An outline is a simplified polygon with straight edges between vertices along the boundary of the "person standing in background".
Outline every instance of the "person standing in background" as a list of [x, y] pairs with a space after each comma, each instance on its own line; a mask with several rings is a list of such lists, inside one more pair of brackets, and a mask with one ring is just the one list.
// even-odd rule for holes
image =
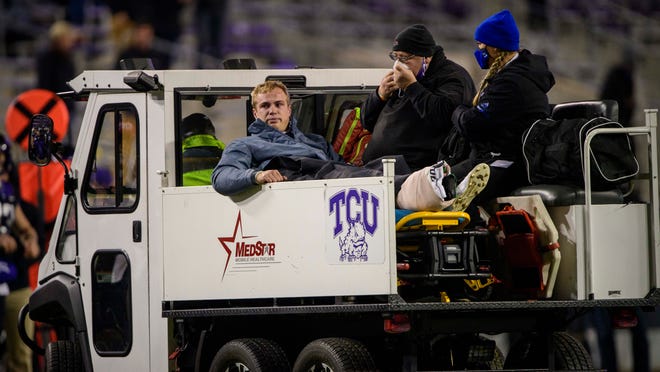
[[[600, 356], [600, 367], [614, 372], [618, 371], [618, 360], [616, 350], [613, 323], [616, 323], [617, 319], [621, 318], [622, 313], [630, 317], [636, 317], [637, 324], [629, 328], [631, 332], [632, 344], [633, 367], [635, 372], [643, 372], [650, 371], [649, 348], [646, 321], [643, 313], [639, 307], [615, 312], [610, 312], [605, 309], [594, 309], [591, 315], [591, 319], [596, 331]], [[600, 94], [600, 99], [609, 99], [618, 101], [618, 121], [624, 126], [630, 126], [635, 105], [634, 90], [634, 53], [630, 47], [624, 49], [621, 60], [610, 68], [602, 86]]]
[[[195, 20], [194, 24], [198, 47], [198, 51], [202, 54], [197, 63], [197, 68], [219, 68], [219, 61], [223, 58], [224, 48], [224, 39], [226, 24], [227, 0], [195, 0]], [[204, 56], [214, 57], [213, 64], [204, 63]]]
[[[617, 356], [617, 347], [615, 341], [615, 328], [630, 328], [632, 344], [626, 345], [625, 352], [632, 356], [633, 368], [634, 372], [646, 372], [651, 371], [650, 363], [649, 346], [646, 321], [644, 312], [638, 307], [633, 308], [625, 308], [617, 310], [612, 310], [604, 308], [594, 308], [587, 318], [596, 331], [598, 352], [600, 359], [597, 361], [600, 368], [611, 372], [615, 372], [619, 370], [619, 360]], [[632, 322], [637, 322], [634, 325], [624, 324]]]
[[632, 115], [635, 108], [634, 85], [634, 54], [630, 48], [625, 48], [620, 62], [612, 66], [609, 70], [602, 86], [600, 94], [600, 99], [610, 99], [618, 101], [619, 115], [619, 122], [624, 126], [629, 126], [631, 123]]
[[73, 51], [80, 39], [79, 31], [72, 25], [65, 21], [56, 21], [50, 28], [48, 33], [49, 41], [48, 47], [38, 53], [36, 62], [37, 68], [37, 88], [46, 89], [56, 93], [72, 90], [66, 83], [75, 77], [76, 69]]
[[[78, 29], [67, 21], [56, 21], [50, 28], [48, 33], [49, 41], [48, 46], [37, 54], [36, 63], [37, 81], [36, 88], [46, 89], [55, 93], [71, 91], [67, 83], [75, 77], [77, 72], [74, 55], [74, 51], [81, 39], [80, 33]], [[69, 111], [70, 117], [73, 116], [75, 107], [72, 101], [68, 100], [65, 102]]]
[[124, 59], [139, 58], [150, 58], [155, 69], [167, 69], [170, 67], [171, 59], [169, 54], [162, 52], [154, 47], [154, 30], [153, 25], [147, 22], [140, 22], [133, 27], [129, 46], [121, 51], [116, 61], [114, 68], [117, 69], [121, 69], [120, 61]]

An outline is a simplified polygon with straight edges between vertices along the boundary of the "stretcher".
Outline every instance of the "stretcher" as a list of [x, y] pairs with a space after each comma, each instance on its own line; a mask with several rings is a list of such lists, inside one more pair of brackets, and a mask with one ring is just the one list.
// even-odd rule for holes
[[448, 303], [453, 298], [459, 298], [463, 300], [486, 300], [492, 293], [491, 285], [497, 281], [491, 273], [492, 266], [486, 251], [493, 248], [488, 246], [488, 231], [484, 229], [466, 229], [470, 221], [470, 215], [461, 211], [410, 211], [396, 209], [395, 214], [397, 220], [396, 224], [398, 285], [400, 291], [407, 298], [416, 299], [434, 297]]

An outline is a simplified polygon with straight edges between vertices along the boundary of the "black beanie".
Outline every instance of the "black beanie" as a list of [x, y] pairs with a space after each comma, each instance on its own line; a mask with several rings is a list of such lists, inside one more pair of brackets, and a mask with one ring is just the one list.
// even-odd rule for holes
[[436, 45], [433, 37], [425, 26], [421, 24], [416, 24], [406, 28], [398, 34], [395, 38], [392, 49], [394, 51], [401, 51], [424, 57], [428, 57], [432, 56]]

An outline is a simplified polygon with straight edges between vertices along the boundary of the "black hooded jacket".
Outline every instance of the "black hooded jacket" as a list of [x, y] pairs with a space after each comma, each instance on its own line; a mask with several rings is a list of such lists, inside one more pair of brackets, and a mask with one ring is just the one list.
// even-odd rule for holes
[[392, 155], [403, 155], [411, 169], [416, 170], [436, 162], [439, 148], [451, 127], [451, 114], [459, 104], [468, 104], [476, 92], [474, 84], [469, 74], [463, 67], [448, 59], [440, 46], [436, 46], [433, 56], [424, 77], [409, 86], [404, 93], [396, 90], [387, 101], [381, 101], [377, 94], [377, 90], [371, 93], [365, 102], [362, 113], [363, 126], [373, 134], [362, 157], [365, 163], [380, 157]]
[[459, 106], [454, 112], [452, 120], [464, 137], [469, 141], [472, 148], [471, 159], [483, 160], [498, 158], [515, 161], [520, 160], [522, 147], [521, 140], [523, 132], [535, 121], [549, 116], [550, 110], [546, 93], [551, 89], [555, 82], [553, 74], [549, 71], [545, 57], [533, 54], [526, 50], [522, 50], [517, 57], [490, 79], [487, 86], [481, 94], [476, 107]]

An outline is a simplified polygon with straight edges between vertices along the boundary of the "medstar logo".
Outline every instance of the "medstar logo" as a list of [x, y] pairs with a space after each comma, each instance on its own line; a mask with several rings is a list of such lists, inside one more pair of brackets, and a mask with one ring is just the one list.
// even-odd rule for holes
[[[258, 239], [255, 243], [245, 239], [253, 239], [257, 237], [256, 235], [244, 235], [240, 212], [239, 210], [232, 236], [224, 237], [217, 237], [220, 243], [226, 252], [227, 256], [222, 277], [223, 280], [229, 266], [230, 261], [233, 255], [235, 263], [248, 263], [255, 264], [273, 263], [276, 251], [276, 243], [264, 242]], [[237, 236], [238, 234], [240, 228], [240, 237]], [[232, 252], [232, 245], [234, 249]]]

